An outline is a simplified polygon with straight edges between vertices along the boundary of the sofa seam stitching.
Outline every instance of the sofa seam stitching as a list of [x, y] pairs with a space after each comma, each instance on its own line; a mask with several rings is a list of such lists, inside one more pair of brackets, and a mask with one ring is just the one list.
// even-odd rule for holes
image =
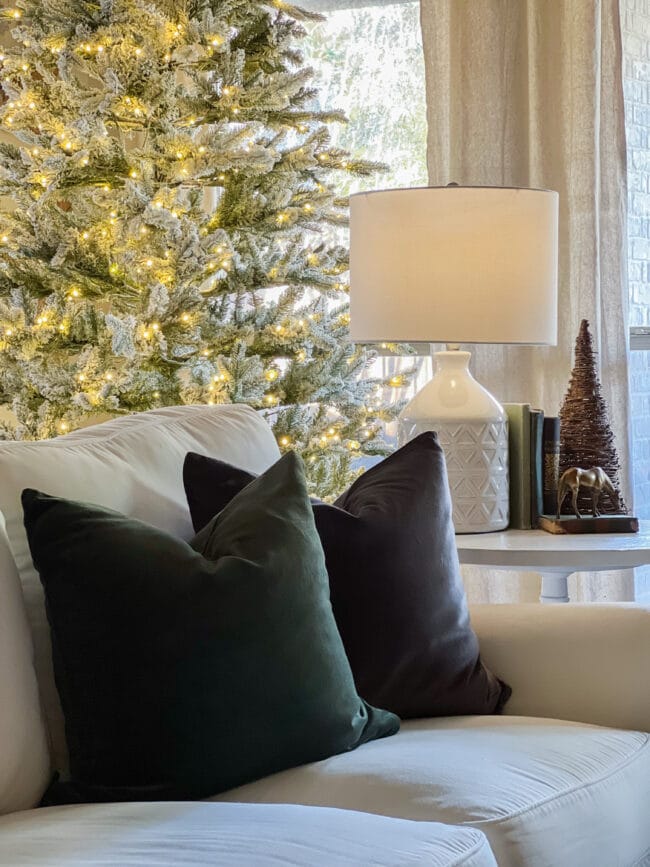
[[[477, 854], [480, 854], [482, 849], [487, 849], [493, 857], [495, 857], [487, 837], [483, 832], [480, 832], [482, 835], [481, 839], [476, 842], [472, 849], [462, 854], [459, 859], [451, 863], [450, 867], [460, 867]], [[481, 829], [474, 829], [479, 831]]]
[[622, 763], [605, 774], [582, 785], [577, 784], [559, 794], [551, 795], [536, 803], [523, 808], [506, 816], [496, 818], [470, 821], [465, 824], [474, 826], [495, 825], [516, 819], [555, 801], [560, 801], [577, 792], [586, 791], [621, 772], [637, 759], [650, 743], [650, 735], [643, 733], [644, 741], [637, 750]]

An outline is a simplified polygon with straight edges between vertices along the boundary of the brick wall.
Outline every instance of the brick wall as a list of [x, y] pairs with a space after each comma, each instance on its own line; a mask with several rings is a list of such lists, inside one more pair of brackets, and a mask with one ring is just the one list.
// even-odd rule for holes
[[[628, 240], [630, 307], [631, 325], [650, 327], [650, 0], [622, 0], [621, 7], [624, 59], [624, 82], [628, 160]], [[632, 430], [636, 511], [640, 518], [650, 519], [650, 351], [635, 351], [631, 353]], [[639, 601], [650, 602], [650, 567], [637, 570], [636, 596]]]

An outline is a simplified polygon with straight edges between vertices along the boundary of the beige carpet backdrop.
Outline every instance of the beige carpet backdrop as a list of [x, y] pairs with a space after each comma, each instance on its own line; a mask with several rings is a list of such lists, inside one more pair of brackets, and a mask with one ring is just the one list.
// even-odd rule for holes
[[[528, 402], [555, 415], [565, 390], [572, 363], [572, 350], [580, 319], [588, 317], [600, 355], [602, 380], [624, 472], [625, 499], [631, 503], [627, 346], [625, 137], [618, 0], [420, 0], [427, 88], [429, 183], [434, 184], [458, 183], [552, 188], [560, 193], [560, 270], [559, 335], [557, 348], [476, 347], [474, 369], [479, 379], [502, 400]], [[514, 573], [489, 573], [466, 569], [467, 590], [472, 601], [526, 601], [536, 599], [539, 587], [533, 575], [520, 582]], [[628, 572], [578, 576], [571, 590], [573, 600], [632, 600], [633, 576]]]

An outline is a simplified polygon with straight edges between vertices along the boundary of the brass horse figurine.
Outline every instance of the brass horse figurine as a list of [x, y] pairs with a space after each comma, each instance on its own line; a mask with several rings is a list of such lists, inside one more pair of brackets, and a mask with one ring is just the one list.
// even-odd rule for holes
[[598, 502], [602, 494], [606, 492], [616, 511], [620, 508], [619, 498], [612, 482], [603, 469], [599, 467], [594, 467], [588, 470], [573, 467], [566, 470], [561, 477], [559, 483], [557, 501], [557, 518], [560, 518], [560, 514], [563, 503], [568, 493], [572, 494], [572, 506], [577, 519], [582, 517], [577, 506], [577, 501], [580, 488], [584, 488], [591, 492], [592, 502], [592, 516], [597, 518], [601, 514], [598, 508]]

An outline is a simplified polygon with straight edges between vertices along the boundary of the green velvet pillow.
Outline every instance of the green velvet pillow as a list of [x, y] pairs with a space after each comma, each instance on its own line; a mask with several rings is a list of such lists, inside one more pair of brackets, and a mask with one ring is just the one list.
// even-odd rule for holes
[[299, 458], [290, 452], [244, 490], [188, 544], [149, 525], [99, 507], [60, 499], [30, 489], [23, 492], [25, 524], [33, 559], [42, 579], [51, 630], [55, 675], [64, 711], [72, 780], [47, 800], [111, 800], [203, 798], [292, 766], [322, 759], [399, 730], [398, 717], [369, 706], [358, 697], [330, 606], [327, 573]]

